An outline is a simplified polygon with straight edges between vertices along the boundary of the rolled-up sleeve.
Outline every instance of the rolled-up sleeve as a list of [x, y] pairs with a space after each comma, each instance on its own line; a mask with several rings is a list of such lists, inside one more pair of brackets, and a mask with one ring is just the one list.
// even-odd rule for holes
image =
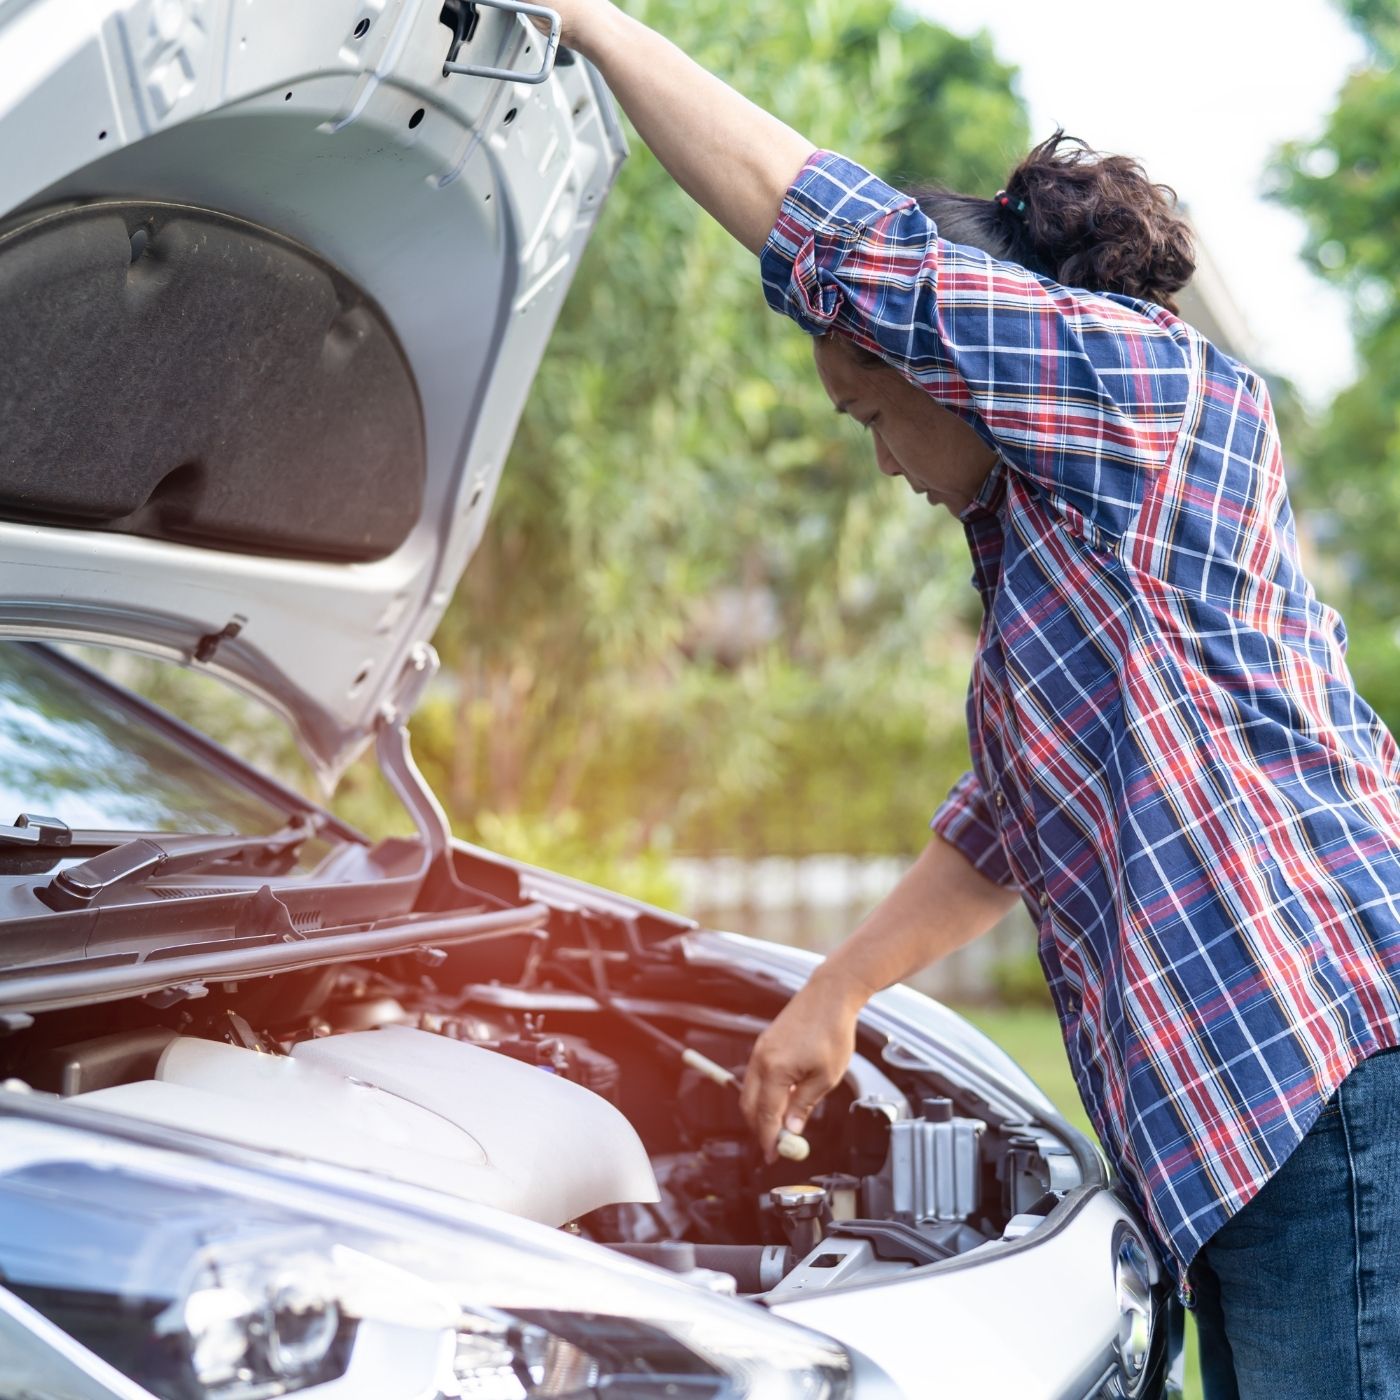
[[815, 336], [837, 331], [880, 358], [971, 424], [1010, 466], [1110, 533], [1120, 534], [1141, 504], [1145, 472], [1169, 464], [1197, 384], [1197, 337], [1184, 322], [1154, 303], [1062, 286], [1015, 263], [1000, 261], [978, 249], [944, 240], [916, 202], [847, 159], [821, 150], [812, 156], [789, 188], [759, 261], [767, 302]]
[[954, 786], [931, 820], [929, 828], [950, 843], [986, 878], [1007, 888], [1018, 888], [994, 824], [991, 820], [980, 784], [974, 773], [968, 771]]

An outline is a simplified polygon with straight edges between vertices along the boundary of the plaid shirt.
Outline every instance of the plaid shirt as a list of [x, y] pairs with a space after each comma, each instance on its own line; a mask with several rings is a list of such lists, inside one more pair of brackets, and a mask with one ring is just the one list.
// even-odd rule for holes
[[1039, 928], [1039, 949], [1079, 1090], [1105, 1147], [1142, 1208], [1187, 1299], [1186, 1268], [1200, 1247], [1281, 1165], [1355, 1062], [1400, 1040], [1400, 750], [1351, 684], [1340, 617], [1319, 602], [1301, 571], [1275, 424], [1264, 382], [1158, 304], [1063, 286], [973, 248], [944, 241], [912, 200], [841, 157], [818, 152], [793, 182], [760, 260], [766, 299], [813, 335], [835, 330], [877, 355], [971, 425], [999, 456], [976, 500], [962, 513], [984, 609], [967, 706], [974, 769], [957, 784], [931, 824], [988, 878], [1021, 892]]

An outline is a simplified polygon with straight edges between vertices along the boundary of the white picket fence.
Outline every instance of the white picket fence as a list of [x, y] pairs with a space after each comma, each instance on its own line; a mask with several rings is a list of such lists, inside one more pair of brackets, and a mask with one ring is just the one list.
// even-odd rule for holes
[[[798, 858], [676, 857], [669, 863], [682, 886], [681, 910], [705, 925], [828, 953], [896, 883], [913, 858], [818, 855]], [[1033, 949], [1035, 934], [1028, 916], [1019, 908], [987, 934], [909, 979], [919, 989], [947, 1001], [984, 1000], [991, 996], [990, 971], [999, 960]]]

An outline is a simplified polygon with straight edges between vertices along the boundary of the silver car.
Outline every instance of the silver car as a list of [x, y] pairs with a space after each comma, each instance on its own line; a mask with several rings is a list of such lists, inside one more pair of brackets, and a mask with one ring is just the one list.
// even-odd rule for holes
[[[939, 1004], [903, 988], [875, 997], [862, 1017], [856, 1059], [786, 1159], [765, 1167], [738, 1113], [735, 1083], [756, 1036], [811, 970], [807, 954], [734, 936], [452, 840], [440, 806], [412, 764], [406, 724], [436, 665], [429, 639], [480, 536], [529, 384], [626, 147], [600, 78], [503, 0], [0, 0], [0, 752], [0, 971], [0, 1395], [55, 1400], [412, 1400], [443, 1396], [491, 1400], [868, 1400], [888, 1396], [1149, 1396], [1166, 1387], [1177, 1317], [1153, 1250], [1098, 1154], [998, 1048]], [[73, 643], [134, 650], [212, 674], [282, 714], [328, 785], [369, 744], [418, 832], [376, 844], [73, 658]]]

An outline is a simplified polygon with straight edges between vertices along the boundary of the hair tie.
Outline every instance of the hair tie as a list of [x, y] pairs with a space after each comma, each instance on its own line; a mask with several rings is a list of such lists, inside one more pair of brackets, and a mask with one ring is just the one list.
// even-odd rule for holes
[[995, 202], [1003, 209], [1009, 210], [1024, 221], [1024, 217], [1027, 205], [1024, 198], [1013, 201], [1006, 190], [1002, 189], [998, 191], [995, 197]]

